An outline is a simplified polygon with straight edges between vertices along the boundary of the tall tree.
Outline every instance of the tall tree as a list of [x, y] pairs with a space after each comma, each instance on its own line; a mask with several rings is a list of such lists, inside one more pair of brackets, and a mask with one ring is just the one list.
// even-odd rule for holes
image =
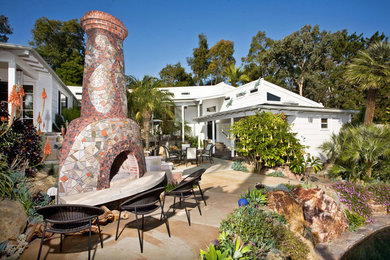
[[224, 69], [228, 68], [230, 65], [235, 63], [235, 60], [233, 56], [234, 52], [234, 43], [231, 41], [222, 39], [218, 42], [210, 49], [209, 53], [210, 63], [208, 69], [208, 71], [211, 76], [214, 84], [216, 84], [226, 79], [223, 74]]
[[313, 90], [320, 80], [321, 72], [325, 70], [325, 66], [324, 66], [329, 58], [330, 42], [329, 33], [325, 31], [321, 31], [318, 25], [311, 27], [310, 25], [306, 25], [300, 29], [300, 30], [289, 35], [280, 41], [276, 43], [273, 49], [273, 57], [278, 65], [285, 73], [289, 87], [293, 90], [298, 90], [298, 93], [303, 96], [304, 87], [309, 85]]
[[386, 87], [390, 82], [390, 44], [387, 42], [376, 42], [368, 47], [368, 49], [364, 51], [359, 51], [358, 55], [353, 59], [352, 63], [348, 65], [345, 76], [348, 81], [359, 86], [362, 90], [367, 91], [367, 101], [364, 122], [367, 125], [372, 123], [374, 118], [376, 99], [378, 90]]
[[188, 73], [187, 74], [185, 70], [181, 65], [179, 61], [177, 64], [173, 65], [169, 64], [164, 67], [159, 73], [162, 84], [168, 87], [177, 86], [189, 86], [194, 85], [194, 81], [192, 78], [191, 74]]
[[228, 82], [232, 84], [232, 86], [236, 87], [239, 82], [243, 83], [248, 82], [250, 81], [249, 77], [241, 70], [241, 66], [240, 66], [236, 68], [233, 62], [229, 67], [225, 68], [223, 72], [226, 77], [228, 78]]
[[0, 42], [7, 42], [9, 38], [6, 36], [13, 33], [13, 30], [8, 22], [8, 17], [4, 16], [5, 15], [0, 15]]
[[61, 78], [65, 84], [72, 85], [81, 85], [82, 83], [83, 68], [85, 52], [84, 32], [76, 19], [63, 22], [56, 20], [50, 20], [45, 17], [43, 17], [36, 20], [34, 27], [32, 30], [33, 40], [29, 44], [35, 47], [37, 51]]
[[273, 46], [274, 42], [271, 38], [266, 37], [266, 33], [262, 31], [258, 31], [256, 35], [252, 37], [252, 40], [249, 51], [247, 56], [242, 58], [242, 62], [246, 65], [244, 67], [245, 73], [252, 81], [257, 79], [261, 77], [261, 78], [272, 77], [275, 72], [275, 66], [272, 65], [268, 52]]
[[128, 95], [128, 101], [131, 107], [129, 111], [130, 115], [134, 115], [136, 121], [142, 122], [143, 126], [143, 130], [145, 135], [145, 143], [146, 149], [149, 149], [150, 137], [150, 130], [152, 113], [157, 112], [165, 114], [171, 118], [175, 118], [171, 108], [174, 104], [172, 100], [173, 94], [165, 90], [160, 89], [161, 85], [161, 82], [155, 78], [149, 76], [145, 76], [142, 80], [138, 80], [133, 77], [127, 77], [128, 87], [130, 91]]
[[193, 57], [188, 57], [187, 60], [188, 64], [191, 68], [194, 75], [194, 79], [197, 84], [199, 85], [203, 85], [203, 81], [207, 79], [208, 75], [209, 57], [209, 52], [207, 38], [203, 33], [198, 35], [199, 40], [198, 44], [198, 48], [194, 48], [193, 51]]

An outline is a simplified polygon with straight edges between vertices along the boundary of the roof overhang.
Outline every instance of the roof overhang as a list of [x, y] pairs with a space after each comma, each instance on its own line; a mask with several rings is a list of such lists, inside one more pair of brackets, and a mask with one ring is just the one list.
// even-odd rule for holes
[[63, 88], [67, 89], [70, 94], [77, 100], [77, 97], [71, 92], [67, 86], [52, 69], [37, 51], [33, 47], [29, 46], [20, 45], [5, 43], [0, 43], [0, 49], [7, 50], [14, 54], [16, 58], [15, 60], [18, 66], [20, 66], [24, 73], [34, 79], [38, 79], [34, 74], [39, 72], [48, 73], [52, 75], [59, 83]]
[[328, 108], [311, 107], [295, 106], [276, 105], [264, 104], [259, 104], [261, 105], [256, 105], [237, 109], [219, 112], [199, 117], [194, 118], [195, 121], [201, 122], [226, 119], [243, 117], [247, 116], [254, 115], [258, 112], [267, 111], [275, 112], [279, 113], [283, 113], [287, 115], [294, 115], [298, 113], [307, 112], [314, 112], [324, 114], [356, 114], [360, 111], [356, 110], [348, 110]]

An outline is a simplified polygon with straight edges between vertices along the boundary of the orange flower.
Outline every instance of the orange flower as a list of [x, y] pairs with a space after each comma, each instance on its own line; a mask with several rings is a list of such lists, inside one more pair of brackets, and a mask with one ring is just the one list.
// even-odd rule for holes
[[48, 137], [47, 138], [46, 143], [43, 150], [44, 155], [48, 156], [51, 152], [51, 148]]
[[16, 85], [14, 85], [10, 95], [9, 98], [8, 103], [9, 103], [16, 106], [21, 106], [21, 101], [19, 96], [17, 95], [16, 90]]
[[41, 98], [45, 100], [47, 97], [45, 90], [45, 89], [44, 87], [41, 95]]
[[39, 112], [37, 120], [37, 121], [40, 125], [42, 122], [42, 121], [41, 117], [40, 112]]
[[20, 88], [18, 92], [18, 94], [20, 97], [24, 97], [25, 95], [25, 94], [24, 90], [22, 86], [20, 86]]
[[4, 116], [2, 116], [1, 119], [2, 122], [4, 122], [8, 120], [8, 118]]

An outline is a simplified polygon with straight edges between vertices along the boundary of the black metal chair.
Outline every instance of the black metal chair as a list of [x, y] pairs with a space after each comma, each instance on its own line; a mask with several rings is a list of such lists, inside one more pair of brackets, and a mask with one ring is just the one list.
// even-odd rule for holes
[[[161, 193], [165, 190], [165, 187], [159, 187], [139, 194], [122, 203], [120, 206], [120, 210], [115, 239], [116, 241], [118, 238], [118, 233], [120, 221], [121, 212], [125, 210], [135, 214], [140, 246], [141, 253], [143, 253], [143, 239], [144, 219], [144, 215], [152, 213], [161, 207], [161, 213], [160, 222], [164, 216], [164, 218], [169, 237], [171, 237], [170, 232], [168, 221], [163, 209], [163, 205], [161, 202], [160, 197]], [[139, 221], [138, 216], [141, 215], [142, 219], [141, 225], [142, 237], [141, 235]]]
[[164, 146], [163, 146], [165, 153], [166, 157], [166, 161], [180, 161], [181, 159], [180, 155], [178, 154], [174, 154], [169, 151], [168, 147]]
[[185, 162], [186, 166], [189, 161], [195, 161], [198, 166], [198, 158], [197, 149], [194, 147], [187, 147], [186, 149]]
[[213, 152], [215, 145], [213, 144], [209, 144], [204, 151], [200, 154], [201, 160], [203, 163], [203, 158], [205, 158], [209, 160], [211, 164], [212, 162], [213, 164], [213, 158], [214, 150]]
[[207, 169], [202, 168], [198, 170], [189, 175], [183, 179], [181, 183], [192, 180], [194, 180], [194, 184], [198, 186], [202, 199], [204, 202], [205, 206], [207, 206], [207, 204], [203, 194], [203, 192], [200, 185], [201, 178], [203, 174], [206, 170]]
[[195, 179], [193, 179], [186, 181], [182, 181], [179, 185], [170, 191], [165, 194], [165, 196], [173, 196], [174, 198], [173, 209], [174, 213], [176, 208], [175, 206], [176, 202], [176, 197], [179, 197], [180, 201], [180, 207], [183, 203], [184, 206], [188, 222], [188, 223], [191, 227], [190, 217], [185, 203], [185, 199], [190, 197], [193, 196], [193, 197], [196, 202], [200, 215], [202, 215], [200, 207], [200, 204], [197, 199], [194, 191], [193, 186], [197, 184]]
[[37, 259], [39, 260], [43, 243], [44, 242], [45, 232], [60, 233], [60, 250], [62, 253], [62, 244], [63, 234], [73, 233], [89, 229], [88, 259], [90, 259], [91, 241], [91, 232], [92, 223], [95, 218], [98, 227], [100, 243], [103, 249], [103, 243], [98, 216], [105, 212], [101, 208], [84, 205], [74, 204], [64, 204], [62, 205], [54, 205], [42, 207], [37, 210], [38, 214], [42, 215], [44, 219], [44, 227]]

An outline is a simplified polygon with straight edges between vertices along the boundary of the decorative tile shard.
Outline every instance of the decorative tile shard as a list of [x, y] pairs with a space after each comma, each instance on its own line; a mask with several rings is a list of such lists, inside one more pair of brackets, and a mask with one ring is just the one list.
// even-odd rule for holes
[[81, 19], [81, 24], [87, 35], [87, 41], [84, 72], [81, 113], [81, 117], [71, 122], [68, 129], [61, 152], [59, 180], [59, 195], [62, 196], [103, 189], [110, 187], [111, 172], [114, 161], [120, 153], [125, 153], [127, 157], [124, 166], [120, 168], [122, 173], [124, 168], [128, 170], [129, 180], [135, 177], [141, 177], [146, 171], [145, 161], [139, 127], [136, 123], [127, 117], [127, 100], [124, 73], [123, 42], [127, 35], [127, 30], [120, 20], [106, 13], [98, 11], [89, 11]]

